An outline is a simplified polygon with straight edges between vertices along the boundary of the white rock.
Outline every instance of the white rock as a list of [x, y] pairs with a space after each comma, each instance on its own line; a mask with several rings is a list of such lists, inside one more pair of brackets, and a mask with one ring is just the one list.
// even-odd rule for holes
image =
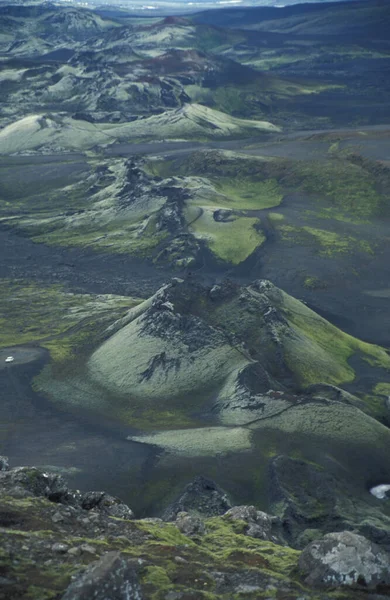
[[370, 493], [379, 499], [385, 499], [389, 496], [387, 496], [387, 492], [390, 492], [390, 484], [383, 484], [375, 486], [374, 487], [370, 489]]

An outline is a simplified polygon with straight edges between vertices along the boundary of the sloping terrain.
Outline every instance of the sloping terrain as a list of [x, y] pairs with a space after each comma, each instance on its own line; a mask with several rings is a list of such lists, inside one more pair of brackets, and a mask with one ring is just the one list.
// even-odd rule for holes
[[[189, 17], [137, 18], [126, 12], [111, 14], [55, 5], [0, 7], [0, 386], [1, 392], [0, 453], [9, 455], [13, 464], [40, 464], [68, 474], [75, 489], [103, 488], [122, 497], [141, 515], [159, 515], [189, 481], [200, 475], [216, 480], [238, 504], [252, 504], [277, 516], [286, 543], [300, 549], [329, 532], [354, 531], [383, 546], [390, 547], [389, 502], [370, 493], [375, 486], [389, 485], [390, 404], [389, 299], [390, 144], [388, 3], [351, 2], [266, 9], [228, 9]], [[312, 593], [297, 573], [297, 553], [246, 541], [237, 531], [224, 531], [234, 548], [204, 562], [222, 542], [223, 521], [206, 522], [206, 537], [190, 544], [182, 557], [208, 572], [221, 569], [221, 578], [193, 576], [178, 558], [187, 540], [157, 524], [115, 522], [140, 541], [142, 557], [154, 555], [141, 575], [146, 598], [160, 599], [215, 598], [336, 598], [338, 591]], [[68, 544], [75, 554], [55, 550], [51, 571], [45, 561], [56, 536], [48, 532], [45, 552], [39, 532], [27, 571], [30, 577], [36, 561], [45, 558], [44, 569], [29, 589], [22, 573], [10, 573], [30, 600], [57, 597], [88, 561], [75, 536], [106, 535], [93, 521], [76, 523], [66, 535], [54, 517], [44, 500], [38, 506], [22, 493], [12, 515], [5, 499], [6, 547], [28, 554], [19, 538], [30, 540], [30, 530], [43, 531], [52, 523], [60, 544]], [[130, 552], [128, 544], [103, 538], [95, 547]], [[250, 554], [249, 568], [239, 552], [240, 543]], [[26, 505], [34, 520], [24, 527]], [[273, 562], [277, 551], [286, 570]], [[143, 540], [142, 527], [156, 540]], [[241, 565], [236, 579], [233, 563]]]
[[236, 118], [197, 104], [190, 104], [178, 109], [129, 123], [114, 124], [102, 123], [98, 125], [81, 120], [41, 115], [31, 115], [4, 128], [0, 133], [0, 154], [11, 154], [33, 150], [48, 152], [79, 150], [83, 151], [100, 146], [104, 146], [118, 142], [136, 142], [143, 139], [152, 140], [157, 129], [163, 139], [200, 139], [249, 136], [253, 131], [274, 132], [279, 129], [267, 121], [252, 121]]
[[[191, 473], [200, 468], [211, 474], [217, 460], [220, 481], [236, 493], [241, 501], [254, 493], [263, 508], [269, 507], [265, 486], [268, 460], [277, 453], [298, 456], [318, 464], [343, 482], [345, 490], [338, 488], [337, 497], [354, 493], [362, 502], [372, 481], [387, 481], [388, 475], [387, 447], [390, 441], [386, 389], [390, 384], [390, 356], [385, 349], [360, 341], [339, 330], [300, 302], [263, 280], [241, 287], [230, 282], [205, 288], [190, 279], [174, 281], [106, 327], [101, 324], [94, 332], [86, 330], [86, 338], [79, 337], [77, 354], [58, 356], [35, 380], [35, 388], [60, 407], [78, 414], [103, 415], [139, 429], [128, 437], [129, 441], [159, 449], [159, 464], [145, 488], [146, 497], [158, 503], [152, 490], [176, 473], [178, 486], [191, 462]], [[245, 487], [238, 493], [236, 487], [239, 481]], [[370, 381], [377, 382], [372, 390]], [[223, 465], [218, 462], [223, 455]]]
[[389, 24], [389, 12], [386, 0], [378, 0], [372, 5], [365, 1], [358, 0], [349, 2], [332, 2], [308, 4], [296, 4], [292, 6], [285, 6], [281, 9], [273, 7], [227, 8], [198, 13], [193, 19], [198, 22], [230, 27], [237, 29], [253, 29], [279, 33], [285, 32], [294, 33], [328, 35], [336, 35], [341, 33], [345, 35], [358, 34], [371, 39], [374, 29], [378, 36], [385, 35]]
[[[264, 36], [241, 29], [235, 30], [202, 22], [202, 15], [190, 19], [178, 17], [127, 22], [107, 19], [85, 10], [69, 8], [62, 12], [53, 7], [25, 9], [15, 7], [11, 9], [2, 8], [1, 78], [4, 96], [4, 105], [0, 120], [4, 126], [32, 114], [66, 114], [88, 123], [125, 122], [191, 104], [200, 104], [235, 117], [268, 122], [291, 129], [292, 122], [306, 128], [344, 122], [381, 122], [388, 118], [385, 97], [387, 87], [386, 78], [380, 75], [388, 69], [389, 48], [385, 37], [373, 42], [358, 29], [350, 34], [334, 28], [339, 8], [335, 8], [331, 40], [326, 32], [308, 31], [274, 33], [268, 25]], [[386, 5], [381, 13], [371, 12], [375, 27], [386, 18]], [[363, 22], [358, 9], [347, 22], [357, 24]], [[302, 12], [302, 19], [315, 19], [310, 8]], [[356, 88], [354, 75], [357, 68], [363, 81]], [[285, 18], [282, 8], [278, 13], [278, 24]], [[354, 112], [350, 113], [352, 95], [354, 99]], [[253, 25], [252, 10], [248, 9], [249, 19]], [[258, 134], [254, 124], [253, 135]], [[260, 11], [259, 24], [263, 23]]]

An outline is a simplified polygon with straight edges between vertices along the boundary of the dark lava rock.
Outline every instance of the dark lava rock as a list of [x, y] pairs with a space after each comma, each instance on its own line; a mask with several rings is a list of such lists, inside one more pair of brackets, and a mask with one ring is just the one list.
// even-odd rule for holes
[[219, 209], [215, 211], [214, 210], [213, 217], [214, 221], [219, 222], [228, 222], [234, 219], [233, 211], [232, 210], [224, 209]]
[[81, 498], [81, 507], [86, 510], [98, 509], [109, 516], [128, 519], [133, 519], [134, 515], [131, 509], [119, 499], [110, 495], [100, 491], [96, 492], [92, 491], [83, 494]]
[[361, 495], [361, 490], [355, 490], [347, 481], [336, 478], [321, 467], [301, 460], [292, 459], [286, 456], [278, 456], [271, 461], [269, 472], [270, 502], [271, 511], [281, 518], [283, 536], [290, 545], [302, 549], [308, 542], [327, 533], [346, 530], [353, 530], [390, 550], [390, 518], [372, 503], [367, 492], [367, 502]]
[[69, 489], [65, 480], [60, 475], [43, 471], [35, 467], [17, 467], [6, 471], [0, 469], [0, 486], [3, 492], [7, 493], [11, 496], [22, 498], [31, 496], [44, 497], [53, 502], [60, 504], [76, 507], [88, 511], [92, 510], [97, 511], [103, 515], [127, 519], [133, 519], [134, 515], [131, 509], [119, 499], [103, 492], [99, 491], [93, 491], [82, 494], [78, 491]]
[[247, 523], [247, 527], [245, 531], [245, 535], [279, 544], [283, 543], [283, 541], [280, 533], [281, 523], [280, 519], [258, 510], [253, 506], [235, 506], [226, 512], [222, 518], [234, 521], [235, 520], [245, 521]]
[[0, 456], [0, 471], [8, 471], [9, 469], [9, 463], [8, 458], [4, 456]]
[[390, 592], [390, 555], [377, 545], [371, 542], [364, 537], [347, 531], [325, 535], [323, 539], [312, 543], [304, 549], [299, 560], [299, 568], [305, 576], [305, 583], [309, 585], [320, 586], [361, 585], [367, 588], [376, 589], [379, 585], [380, 591], [384, 591], [384, 586], [389, 586], [387, 591]]
[[143, 596], [139, 584], [135, 565], [121, 557], [120, 552], [110, 552], [102, 556], [100, 560], [90, 566], [80, 577], [70, 584], [61, 600], [142, 600]]
[[233, 506], [232, 505], [227, 495], [214, 481], [205, 478], [201, 476], [197, 476], [193, 481], [186, 486], [183, 492], [176, 501], [166, 508], [162, 516], [164, 521], [174, 521], [179, 513], [182, 512], [209, 517], [222, 515]]
[[0, 473], [0, 483], [2, 487], [18, 491], [20, 496], [43, 496], [54, 502], [67, 502], [72, 500], [73, 496], [68, 489], [66, 482], [60, 475], [44, 472], [34, 467], [18, 467]]

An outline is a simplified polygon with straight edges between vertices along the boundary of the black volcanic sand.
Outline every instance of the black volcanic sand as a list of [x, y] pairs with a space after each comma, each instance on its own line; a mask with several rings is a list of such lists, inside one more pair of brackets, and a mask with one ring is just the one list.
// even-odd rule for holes
[[[46, 350], [31, 346], [4, 348], [0, 352], [0, 385], [1, 411], [0, 434], [0, 452], [10, 457], [11, 466], [25, 465], [55, 467], [63, 474], [72, 487], [85, 491], [103, 489], [121, 497], [132, 504], [138, 512], [142, 509], [138, 491], [148, 477], [156, 459], [156, 450], [146, 445], [125, 441], [125, 436], [129, 429], [121, 430], [119, 426], [85, 419], [79, 414], [62, 412], [32, 390], [31, 381], [49, 359], [49, 354]], [[13, 355], [16, 362], [4, 365], [3, 360], [5, 355]]]
[[[300, 244], [283, 240], [277, 230], [268, 222], [267, 240], [247, 262], [229, 271], [229, 276], [246, 282], [259, 278], [268, 279], [288, 293], [309, 304], [311, 308], [348, 333], [369, 342], [390, 347], [390, 315], [386, 293], [390, 288], [388, 277], [390, 258], [390, 240], [387, 234], [389, 225], [379, 219], [374, 222], [360, 225], [358, 229], [345, 222], [332, 221], [332, 230], [341, 235], [356, 236], [357, 231], [365, 234], [369, 240], [382, 240], [381, 248], [372, 255], [363, 252], [349, 253], [334, 253], [330, 256], [320, 256], [315, 248], [310, 244]], [[277, 211], [288, 218], [288, 223], [298, 227], [305, 225], [319, 229], [327, 225], [323, 220], [312, 216], [302, 224], [301, 213], [313, 207], [310, 198], [304, 195], [287, 195]], [[324, 282], [324, 286], [317, 289], [310, 289], [304, 286], [305, 277], [312, 275]], [[265, 215], [273, 209], [259, 213], [263, 220]]]
[[54, 247], [36, 243], [11, 229], [0, 226], [0, 278], [31, 279], [45, 283], [59, 283], [64, 285], [74, 292], [125, 295], [137, 297], [147, 297], [153, 293], [173, 275], [163, 268], [158, 269], [147, 263], [143, 263], [128, 256], [101, 253], [88, 249]]

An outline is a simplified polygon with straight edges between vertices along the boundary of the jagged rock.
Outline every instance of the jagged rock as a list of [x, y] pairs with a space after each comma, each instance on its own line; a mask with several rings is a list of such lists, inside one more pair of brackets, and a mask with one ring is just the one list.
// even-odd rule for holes
[[60, 475], [44, 472], [34, 467], [16, 467], [16, 468], [0, 473], [0, 481], [2, 485], [11, 488], [16, 488], [23, 491], [28, 495], [39, 496], [43, 496], [54, 502], [69, 503], [74, 500], [74, 495], [69, 491], [65, 481]]
[[8, 457], [2, 456], [0, 456], [0, 471], [8, 471], [9, 469], [9, 462]]
[[[88, 511], [95, 510], [101, 515], [117, 517], [129, 520], [135, 518], [132, 510], [119, 499], [103, 492], [89, 492], [82, 494], [78, 491], [70, 490], [67, 486], [66, 481], [59, 475], [45, 472], [35, 467], [17, 467], [6, 471], [0, 471], [0, 484], [4, 491], [8, 491], [9, 495], [22, 498], [30, 496], [42, 496], [53, 502], [67, 506], [68, 511], [78, 508]], [[57, 523], [64, 521], [65, 516], [70, 516], [64, 512], [58, 511], [53, 514], [51, 518], [52, 522]], [[87, 525], [91, 523], [92, 517], [88, 519], [84, 511], [77, 517], [78, 521]]]
[[320, 586], [332, 586], [360, 584], [366, 588], [375, 588], [379, 586], [390, 586], [390, 555], [377, 545], [371, 542], [364, 537], [351, 532], [345, 532], [326, 534], [322, 540], [313, 542], [306, 547], [299, 558], [299, 568], [305, 576], [305, 584]]
[[142, 600], [143, 596], [138, 581], [137, 572], [133, 564], [126, 560], [117, 552], [110, 552], [102, 556], [100, 560], [94, 563], [75, 581], [69, 586], [61, 600], [106, 600]]
[[201, 535], [205, 533], [205, 526], [201, 518], [189, 514], [185, 512], [180, 512], [177, 516], [175, 523], [177, 527], [183, 534], [191, 536], [196, 535]]
[[208, 517], [221, 515], [231, 508], [231, 503], [226, 493], [214, 482], [201, 476], [197, 476], [193, 481], [186, 486], [183, 492], [176, 501], [166, 508], [162, 516], [163, 520], [168, 521], [173, 521], [180, 512], [183, 512]]
[[121, 500], [103, 492], [88, 492], [83, 494], [81, 500], [81, 507], [87, 510], [97, 509], [110, 516], [121, 518], [132, 519], [134, 518], [134, 514], [130, 508], [125, 504], [121, 502]]
[[253, 506], [236, 506], [226, 512], [223, 518], [231, 520], [238, 520], [245, 521], [248, 525], [245, 532], [246, 535], [260, 539], [271, 541], [274, 543], [283, 543], [283, 542], [278, 530], [280, 527], [280, 519], [258, 510]]

